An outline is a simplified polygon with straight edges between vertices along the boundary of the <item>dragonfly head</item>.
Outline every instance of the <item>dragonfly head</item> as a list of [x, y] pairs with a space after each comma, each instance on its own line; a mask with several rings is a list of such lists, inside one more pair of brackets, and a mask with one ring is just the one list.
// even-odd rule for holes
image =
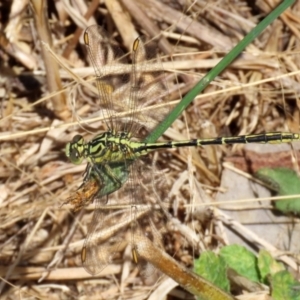
[[66, 146], [65, 152], [67, 157], [69, 157], [72, 163], [78, 165], [82, 162], [84, 158], [84, 154], [85, 144], [83, 137], [80, 135], [75, 135], [70, 143], [69, 142]]

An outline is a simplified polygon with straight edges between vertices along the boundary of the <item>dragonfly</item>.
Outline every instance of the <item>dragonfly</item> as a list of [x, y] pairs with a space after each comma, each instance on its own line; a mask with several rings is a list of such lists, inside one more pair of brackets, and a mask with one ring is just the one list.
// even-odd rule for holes
[[[166, 211], [158, 199], [157, 195], [152, 197], [151, 182], [153, 189], [164, 190], [162, 174], [153, 170], [151, 153], [160, 150], [183, 147], [195, 147], [209, 145], [258, 143], [289, 143], [300, 139], [299, 134], [287, 132], [276, 132], [257, 134], [176, 141], [151, 142], [145, 142], [145, 138], [157, 124], [163, 120], [169, 109], [162, 105], [152, 111], [145, 109], [151, 105], [167, 103], [168, 90], [166, 77], [160, 61], [153, 50], [149, 53], [141, 38], [137, 38], [133, 43], [130, 64], [123, 64], [124, 55], [122, 51], [111, 44], [107, 34], [103, 28], [97, 25], [92, 25], [84, 31], [84, 41], [90, 61], [93, 66], [96, 76], [96, 83], [99, 94], [100, 108], [107, 130], [96, 135], [93, 139], [86, 141], [82, 135], [77, 134], [66, 146], [66, 155], [73, 164], [80, 164], [86, 160], [87, 166], [82, 185], [75, 196], [69, 201], [77, 210], [90, 203], [95, 202], [95, 209], [82, 250], [81, 256], [82, 264], [86, 271], [93, 275], [100, 272], [118, 256], [123, 247], [128, 232], [132, 249], [132, 255], [135, 262], [139, 261], [138, 254], [139, 250], [138, 239], [139, 235], [144, 235], [160, 246], [163, 242], [159, 226], [164, 226], [162, 220], [166, 220]], [[112, 197], [112, 193], [118, 193], [116, 198]]]

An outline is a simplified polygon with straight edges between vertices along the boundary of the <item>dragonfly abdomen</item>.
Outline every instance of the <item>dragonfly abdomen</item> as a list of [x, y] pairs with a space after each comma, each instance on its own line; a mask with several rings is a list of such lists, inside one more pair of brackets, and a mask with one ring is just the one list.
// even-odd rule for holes
[[271, 133], [266, 133], [249, 135], [245, 135], [229, 137], [221, 137], [211, 138], [197, 139], [178, 141], [173, 141], [153, 143], [137, 143], [134, 149], [134, 153], [139, 153], [139, 155], [144, 155], [151, 151], [162, 149], [172, 148], [187, 147], [200, 146], [211, 145], [234, 144], [260, 143], [268, 143], [272, 144], [283, 143], [289, 143], [300, 139], [300, 135], [296, 133], [282, 132], [273, 132]]

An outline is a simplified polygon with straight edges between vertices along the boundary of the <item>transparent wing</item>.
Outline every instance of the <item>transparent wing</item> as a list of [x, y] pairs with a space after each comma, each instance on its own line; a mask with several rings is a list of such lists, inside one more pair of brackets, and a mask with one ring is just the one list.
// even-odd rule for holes
[[113, 99], [113, 92], [119, 87], [127, 84], [129, 80], [130, 67], [123, 64], [124, 58], [124, 54], [120, 48], [113, 45], [106, 32], [103, 28], [97, 25], [92, 25], [85, 30], [84, 37], [84, 41], [88, 52], [89, 58], [93, 66], [96, 76], [96, 83], [99, 95], [100, 105], [99, 109], [105, 119], [109, 130], [113, 131], [116, 120], [115, 113], [119, 110], [116, 99]]
[[99, 192], [94, 198], [95, 206], [95, 210], [93, 214], [92, 220], [88, 228], [88, 233], [83, 246], [81, 257], [84, 268], [91, 274], [97, 274], [111, 262], [118, 251], [122, 240], [122, 234], [126, 226], [122, 223], [130, 218], [126, 217], [127, 209], [124, 201], [116, 201], [110, 194], [117, 190], [128, 178], [129, 175], [127, 166], [123, 163], [118, 164], [110, 167], [108, 164], [94, 164], [92, 167], [92, 171], [101, 188]]
[[87, 272], [93, 275], [97, 274], [103, 270], [107, 265], [112, 263], [117, 258], [120, 251], [126, 246], [125, 233], [125, 228], [127, 228], [129, 218], [128, 213], [128, 209], [125, 207], [118, 209], [116, 204], [110, 199], [106, 198], [110, 196], [104, 196], [101, 198], [96, 200], [96, 205], [92, 220], [89, 226], [88, 234], [83, 247], [81, 257], [83, 266]]
[[[111, 195], [98, 196], [95, 200], [95, 209], [92, 220], [89, 226], [87, 236], [83, 246], [81, 258], [84, 267], [87, 272], [94, 275], [100, 272], [109, 264], [120, 257], [120, 253], [128, 243], [131, 243], [133, 249], [138, 248], [138, 237], [142, 234], [160, 246], [162, 245], [158, 228], [164, 225], [165, 219], [154, 198], [151, 192], [152, 177], [151, 164], [145, 164], [142, 160], [138, 160], [129, 164], [128, 162], [121, 168], [112, 166], [109, 172], [113, 172], [120, 180], [124, 176], [128, 176], [126, 182], [118, 191]], [[108, 181], [108, 177], [102, 179]], [[108, 192], [103, 190], [102, 193]], [[101, 185], [105, 186], [105, 182]]]
[[[135, 255], [138, 251], [138, 237], [143, 234], [159, 245], [160, 235], [159, 230], [154, 230], [156, 225], [161, 226], [164, 218], [162, 212], [158, 207], [151, 189], [153, 178], [151, 168], [151, 162], [146, 162], [123, 152], [123, 160], [114, 164], [108, 157], [106, 162], [91, 165], [100, 182], [101, 190], [95, 197], [95, 209], [82, 252], [82, 263], [87, 272], [94, 274], [98, 273], [120, 255], [120, 251], [129, 241], [132, 245], [134, 261], [139, 259]], [[163, 118], [170, 108], [162, 106], [151, 110], [145, 109], [155, 104], [164, 104], [167, 99], [168, 90], [162, 66], [156, 55], [156, 45], [146, 44], [147, 48], [141, 39], [137, 38], [133, 46], [131, 64], [123, 64], [124, 60], [115, 60], [124, 54], [120, 49], [111, 45], [104, 30], [96, 24], [86, 30], [84, 38], [91, 62], [95, 70], [97, 86], [99, 92], [101, 112], [108, 118], [107, 125], [109, 130], [114, 133], [139, 139], [144, 136]]]
[[[166, 195], [162, 195], [165, 190], [165, 179], [163, 173], [156, 170], [152, 159], [148, 157], [144, 157], [138, 160], [131, 170], [131, 176], [127, 186], [127, 191], [130, 195], [131, 199], [131, 217], [130, 238], [133, 259], [138, 265], [140, 269], [141, 275], [145, 283], [150, 284], [154, 284], [158, 278], [159, 272], [150, 264], [148, 260], [144, 260], [143, 257], [147, 257], [146, 253], [150, 252], [144, 242], [145, 238], [149, 240], [158, 248], [164, 248], [164, 241], [167, 231], [167, 222], [170, 220], [166, 211], [168, 210], [167, 203], [167, 199]], [[153, 258], [151, 259], [159, 259], [159, 257]]]
[[133, 46], [131, 58], [125, 56], [122, 50], [118, 47], [113, 45], [107, 35], [106, 31], [97, 25], [92, 25], [85, 30], [84, 39], [90, 60], [95, 70], [97, 86], [99, 94], [101, 112], [106, 119], [107, 125], [110, 131], [121, 132], [131, 132], [133, 136], [139, 136], [141, 128], [151, 131], [157, 123], [163, 119], [170, 109], [170, 107], [164, 106], [156, 107], [151, 110], [143, 110], [148, 106], [161, 104], [167, 102], [168, 89], [166, 81], [166, 76], [163, 70], [162, 64], [157, 55], [157, 46], [156, 42], [145, 42], [145, 38], [137, 38]]
[[[146, 36], [135, 40], [132, 51], [131, 72], [129, 85], [126, 86], [125, 93], [123, 93], [127, 96], [122, 98], [126, 103], [122, 106], [129, 110], [128, 120], [125, 124], [124, 128], [120, 128], [121, 131], [131, 132], [133, 137], [140, 137], [151, 131], [165, 116], [171, 108], [167, 106], [156, 106], [167, 102], [168, 98], [168, 88], [166, 79], [166, 75], [159, 57], [157, 54], [157, 43], [154, 41], [146, 41]], [[141, 133], [141, 129], [146, 129], [146, 133]], [[151, 106], [155, 106], [151, 110]]]

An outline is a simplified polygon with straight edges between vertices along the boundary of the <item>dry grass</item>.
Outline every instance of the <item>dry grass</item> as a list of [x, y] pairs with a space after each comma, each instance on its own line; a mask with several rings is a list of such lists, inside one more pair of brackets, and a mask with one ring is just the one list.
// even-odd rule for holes
[[[126, 251], [121, 255], [125, 262], [109, 266], [94, 279], [81, 268], [80, 253], [92, 213], [85, 211], [74, 215], [61, 203], [80, 186], [85, 166], [74, 166], [65, 158], [64, 149], [67, 141], [71, 140], [74, 134], [87, 132], [86, 128], [103, 130], [93, 86], [85, 77], [92, 74], [80, 38], [83, 28], [94, 23], [102, 24], [125, 51], [129, 51], [134, 40], [140, 33], [155, 36], [163, 31], [158, 51], [169, 60], [163, 65], [167, 71], [177, 75], [178, 81], [172, 83], [171, 100], [177, 101], [176, 91], [180, 90], [183, 95], [235, 45], [265, 15], [276, 5], [276, 1], [256, 1], [256, 7], [249, 7], [246, 2], [238, 1], [236, 6], [229, 1], [164, 1], [152, 0], [124, 1], [94, 1], [88, 3], [79, 2], [73, 7], [67, 7], [65, 2], [58, 1], [48, 6], [48, 16], [42, 19], [43, 10], [32, 1], [32, 5], [18, 1], [2, 3], [3, 14], [0, 41], [0, 69], [1, 125], [0, 194], [0, 289], [1, 299], [45, 299], [144, 299], [156, 288], [161, 292], [155, 299], [160, 299], [171, 283], [165, 289], [145, 285]], [[199, 137], [258, 133], [266, 131], [299, 131], [299, 78], [300, 2], [277, 20], [222, 74], [192, 104], [167, 132], [164, 138], [177, 140]], [[174, 216], [182, 222], [178, 229], [172, 229], [166, 248], [176, 251], [175, 258], [190, 268], [194, 256], [206, 249], [217, 249], [228, 241], [224, 233], [216, 239], [212, 237], [223, 225], [206, 216], [209, 209], [203, 209], [192, 217], [186, 210], [186, 204], [210, 204], [215, 201], [217, 193], [225, 189], [221, 182], [224, 177], [222, 163], [227, 156], [244, 155], [239, 147], [222, 147], [199, 149], [182, 149], [158, 154], [156, 159], [168, 169], [168, 196], [172, 199]], [[298, 165], [289, 158], [297, 156], [297, 151], [268, 155], [270, 166], [275, 166], [280, 154], [287, 156], [286, 164], [296, 169]], [[290, 257], [285, 262], [296, 272], [298, 262]], [[273, 250], [286, 250], [271, 244], [261, 246]], [[254, 165], [262, 155], [258, 154], [250, 157]], [[248, 208], [253, 202], [240, 204]], [[246, 170], [243, 158], [239, 163]], [[217, 211], [216, 216], [227, 218]], [[199, 236], [194, 237], [195, 229]]]

